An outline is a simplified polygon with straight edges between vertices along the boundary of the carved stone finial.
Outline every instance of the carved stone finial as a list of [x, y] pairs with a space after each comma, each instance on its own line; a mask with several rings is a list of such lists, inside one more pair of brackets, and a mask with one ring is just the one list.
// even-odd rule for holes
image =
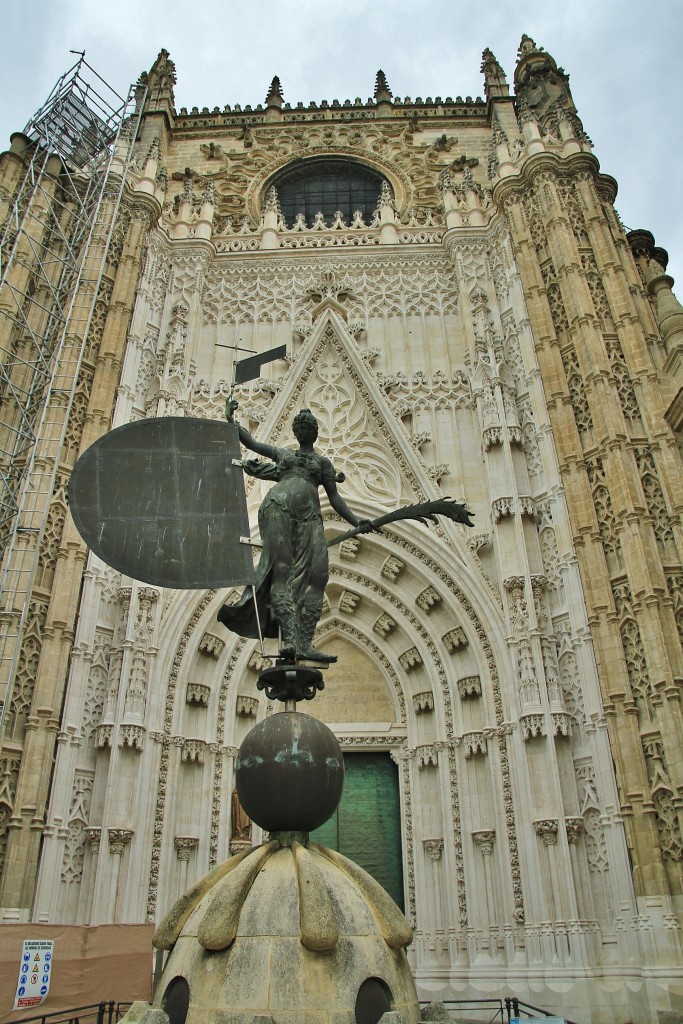
[[147, 104], [148, 110], [166, 109], [170, 114], [174, 107], [174, 92], [173, 88], [176, 83], [176, 71], [174, 62], [170, 58], [167, 49], [161, 49], [149, 72], [141, 76], [138, 84], [142, 86], [147, 85]]
[[481, 71], [484, 75], [485, 83], [485, 94], [487, 99], [506, 96], [510, 93], [504, 70], [491, 50], [487, 47], [482, 54], [482, 58]]
[[395, 207], [393, 194], [390, 185], [384, 180], [381, 185], [380, 191], [378, 199], [377, 208], [387, 207], [394, 209]]
[[390, 102], [392, 98], [393, 94], [389, 87], [385, 74], [381, 69], [377, 71], [374, 92], [374, 98], [377, 103], [382, 102]]
[[278, 194], [277, 190], [275, 186], [271, 186], [267, 191], [264, 206], [264, 210], [268, 211], [272, 211], [281, 216], [281, 211]]
[[557, 64], [553, 57], [528, 36], [524, 35], [520, 44], [514, 78], [521, 124], [529, 121], [529, 112], [538, 123], [543, 135], [556, 134], [558, 117], [571, 124], [576, 137], [584, 141], [588, 140], [578, 119], [569, 86], [569, 76]]
[[201, 195], [201, 203], [204, 204], [208, 203], [215, 206], [216, 202], [216, 187], [214, 181], [208, 181]]
[[509, 140], [499, 121], [495, 116], [492, 123], [492, 140], [495, 146], [507, 145]]
[[519, 45], [517, 57], [518, 61], [531, 54], [531, 53], [544, 52], [543, 47], [537, 46], [534, 40], [530, 36], [523, 34]]
[[272, 81], [267, 95], [265, 99], [266, 106], [273, 106], [278, 108], [282, 107], [284, 97], [279, 77], [275, 76]]

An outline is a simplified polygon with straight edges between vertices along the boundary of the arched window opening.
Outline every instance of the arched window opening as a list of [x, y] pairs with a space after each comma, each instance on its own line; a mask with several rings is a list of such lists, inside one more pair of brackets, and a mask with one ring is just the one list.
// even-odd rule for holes
[[276, 187], [285, 223], [291, 228], [294, 224], [298, 214], [302, 216], [307, 226], [312, 226], [318, 213], [322, 213], [326, 225], [330, 226], [338, 211], [342, 213], [345, 223], [350, 226], [356, 211], [360, 211], [366, 224], [370, 224], [379, 196], [382, 184], [385, 180], [381, 174], [353, 160], [338, 157], [306, 160], [301, 160], [289, 165], [270, 183]]
[[162, 1001], [162, 1008], [169, 1017], [170, 1024], [185, 1024], [189, 1007], [190, 991], [188, 983], [183, 976], [175, 976], [167, 986]]
[[392, 1010], [392, 993], [384, 981], [375, 977], [364, 980], [360, 987], [356, 998], [355, 1009], [355, 1024], [377, 1024], [383, 1015]]

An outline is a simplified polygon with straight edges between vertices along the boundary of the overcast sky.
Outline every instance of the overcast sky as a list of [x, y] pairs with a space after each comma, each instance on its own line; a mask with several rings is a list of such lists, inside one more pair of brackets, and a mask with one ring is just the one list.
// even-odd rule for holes
[[186, 107], [262, 103], [273, 75], [279, 75], [287, 102], [366, 98], [372, 95], [376, 70], [383, 68], [395, 96], [482, 95], [481, 50], [490, 46], [512, 81], [521, 33], [532, 36], [568, 71], [574, 99], [603, 170], [619, 181], [618, 210], [628, 228], [646, 227], [670, 254], [669, 273], [678, 278], [677, 294], [683, 298], [683, 92], [680, 67], [683, 48], [683, 6], [680, 0], [511, 0], [490, 0], [481, 4], [452, 0], [199, 0], [6, 0], [2, 6], [3, 55], [0, 64], [0, 147], [7, 148], [11, 132], [22, 129], [75, 58], [68, 51], [85, 49], [88, 62], [121, 94], [152, 63], [161, 47], [168, 49], [177, 67], [176, 105]]

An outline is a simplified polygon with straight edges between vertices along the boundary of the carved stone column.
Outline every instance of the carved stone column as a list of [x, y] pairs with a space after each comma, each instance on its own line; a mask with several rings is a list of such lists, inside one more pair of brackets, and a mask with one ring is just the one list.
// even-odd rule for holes
[[[424, 838], [422, 843], [425, 854], [432, 863], [431, 880], [427, 881], [426, 892], [426, 902], [428, 910], [428, 918], [427, 926], [424, 930], [426, 942], [425, 951], [438, 959], [444, 948], [443, 911], [441, 904], [440, 865], [444, 847], [444, 842], [442, 838]], [[442, 941], [440, 947], [436, 944], [439, 937]]]
[[106, 920], [116, 923], [117, 917], [118, 888], [122, 857], [134, 834], [133, 830], [114, 828], [108, 828], [109, 851], [111, 855], [110, 862], [110, 881]]
[[485, 913], [486, 919], [485, 924], [489, 934], [489, 952], [493, 958], [497, 953], [497, 935], [493, 935], [493, 919], [492, 912], [496, 904], [495, 884], [492, 866], [492, 857], [496, 834], [495, 829], [481, 829], [472, 832], [472, 838], [482, 854], [484, 875]]
[[[566, 921], [562, 899], [564, 888], [560, 881], [557, 860], [557, 847], [559, 828], [559, 819], [538, 819], [532, 823], [536, 834], [541, 838], [546, 854], [546, 863], [550, 892], [548, 901], [553, 910], [555, 921]], [[551, 948], [545, 951], [552, 958], [556, 951]]]
[[85, 829], [86, 842], [89, 849], [90, 855], [85, 857], [82, 885], [82, 894], [79, 909], [79, 923], [90, 924], [91, 919], [94, 889], [98, 863], [102, 828], [88, 825]]
[[174, 845], [179, 863], [179, 882], [180, 894], [184, 894], [188, 887], [188, 866], [191, 855], [198, 845], [199, 840], [198, 837], [184, 836], [176, 836], [174, 839]]
[[578, 856], [577, 845], [584, 826], [583, 816], [565, 817], [565, 826], [569, 848], [570, 861], [579, 916], [584, 919], [593, 915], [588, 913], [585, 903]]
[[434, 863], [440, 861], [443, 852], [444, 844], [443, 839], [423, 839], [422, 841], [425, 852], [431, 859]]

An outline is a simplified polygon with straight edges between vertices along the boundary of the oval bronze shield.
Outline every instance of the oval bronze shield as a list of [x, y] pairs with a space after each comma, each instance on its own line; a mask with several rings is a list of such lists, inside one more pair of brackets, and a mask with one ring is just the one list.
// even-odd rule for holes
[[70, 478], [68, 500], [75, 525], [88, 545], [105, 563], [134, 579], [158, 586], [182, 589], [201, 589], [251, 583], [254, 577], [251, 547], [239, 540], [250, 535], [242, 470], [232, 462], [241, 455], [236, 425], [225, 422], [179, 417], [163, 417], [126, 424], [104, 435], [80, 457]]

